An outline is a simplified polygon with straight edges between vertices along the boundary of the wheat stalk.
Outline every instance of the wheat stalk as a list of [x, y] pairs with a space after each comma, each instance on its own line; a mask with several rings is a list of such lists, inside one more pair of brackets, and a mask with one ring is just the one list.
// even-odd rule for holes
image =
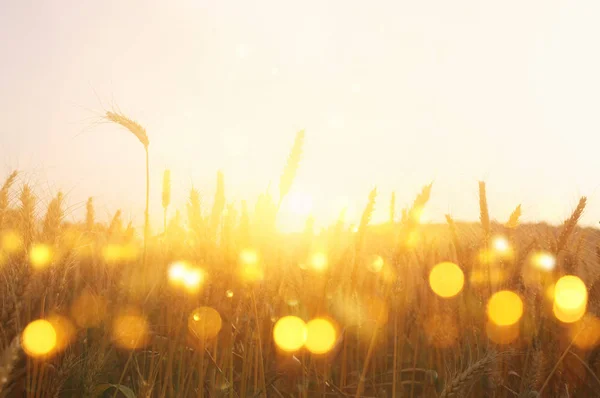
[[62, 207], [64, 196], [62, 192], [59, 192], [55, 198], [50, 202], [43, 224], [43, 232], [45, 239], [49, 242], [54, 242], [60, 233], [60, 229], [63, 218], [63, 212]]
[[242, 200], [241, 205], [241, 217], [239, 226], [240, 232], [240, 239], [242, 247], [244, 247], [249, 244], [250, 236], [250, 221], [248, 212], [247, 203], [245, 200]]
[[120, 209], [115, 212], [115, 213], [111, 221], [108, 229], [107, 234], [110, 240], [114, 239], [118, 236], [122, 236], [123, 230], [122, 213]]
[[9, 200], [9, 193], [10, 189], [16, 180], [18, 173], [17, 171], [13, 171], [5, 181], [0, 189], [0, 229], [3, 225], [5, 212], [8, 210]]
[[586, 197], [581, 197], [578, 204], [576, 208], [568, 219], [564, 223], [560, 234], [556, 242], [556, 254], [560, 253], [564, 249], [565, 249], [569, 239], [573, 232], [585, 208], [587, 199]]
[[217, 183], [213, 205], [212, 211], [210, 217], [209, 228], [212, 239], [215, 239], [223, 211], [225, 207], [225, 199], [224, 176], [222, 171], [217, 171]]
[[461, 255], [461, 248], [460, 241], [458, 236], [458, 232], [456, 224], [453, 218], [448, 214], [445, 215], [445, 216], [451, 235], [454, 246], [456, 251], [457, 257], [460, 260], [458, 261], [462, 260]]
[[190, 192], [189, 198], [187, 206], [188, 222], [189, 228], [195, 232], [198, 239], [202, 238], [201, 237], [201, 232], [203, 227], [203, 223], [201, 207], [200, 195], [198, 191], [193, 187]]
[[290, 190], [296, 175], [302, 155], [303, 149], [305, 132], [302, 130], [297, 132], [294, 143], [288, 158], [287, 162], [280, 180], [280, 184], [279, 207], [281, 203]]
[[4, 350], [0, 358], [0, 394], [3, 390], [8, 383], [13, 369], [15, 365], [18, 360], [21, 351], [20, 336], [17, 334], [12, 340], [12, 341]]
[[422, 188], [421, 192], [417, 196], [414, 201], [409, 211], [405, 215], [405, 220], [409, 225], [412, 229], [418, 222], [420, 215], [430, 198], [431, 191], [432, 187], [432, 182]]
[[486, 189], [486, 185], [484, 181], [479, 181], [479, 193], [480, 215], [480, 219], [481, 225], [483, 229], [484, 235], [484, 242], [486, 245], [489, 240], [490, 236], [490, 225], [489, 212], [487, 200]]
[[149, 145], [149, 139], [147, 135], [146, 130], [137, 122], [133, 120], [118, 112], [107, 111], [105, 116], [107, 120], [122, 126], [128, 130], [147, 148]]
[[371, 220], [375, 207], [375, 202], [377, 195], [377, 188], [373, 188], [369, 194], [367, 205], [363, 211], [357, 233], [357, 241], [359, 247], [363, 242], [367, 227]]
[[146, 204], [144, 230], [144, 264], [146, 264], [147, 258], [147, 246], [150, 232], [149, 217], [150, 178], [149, 163], [149, 153], [148, 149], [149, 145], [149, 139], [145, 129], [138, 123], [128, 118], [124, 115], [118, 112], [107, 111], [105, 116], [107, 120], [122, 126], [131, 132], [135, 136], [137, 137], [144, 147], [146, 158]]
[[495, 363], [497, 359], [497, 355], [489, 354], [484, 357], [470, 366], [464, 371], [455, 377], [442, 391], [439, 398], [463, 397], [462, 393], [467, 388], [471, 386], [474, 381], [488, 372], [491, 365]]
[[519, 219], [522, 213], [521, 210], [521, 205], [519, 204], [514, 210], [511, 214], [508, 221], [505, 223], [505, 227], [511, 229], [515, 229], [519, 224]]
[[89, 197], [86, 204], [86, 230], [89, 232], [93, 231], [95, 224], [95, 211], [94, 207], [93, 198]]
[[166, 234], [167, 226], [167, 213], [171, 200], [171, 173], [168, 169], [164, 171], [163, 177], [162, 194], [162, 206], [164, 210], [164, 231]]
[[377, 189], [376, 187], [371, 190], [369, 195], [367, 204], [362, 214], [360, 223], [358, 228], [355, 245], [355, 256], [351, 278], [351, 283], [354, 288], [358, 271], [357, 260], [358, 254], [362, 248], [362, 247], [366, 233], [367, 227], [371, 220], [375, 207], [375, 202], [377, 195]]
[[28, 247], [32, 242], [35, 236], [35, 212], [36, 200], [29, 186], [26, 183], [21, 190], [20, 199], [20, 207], [19, 211], [20, 219], [20, 223], [26, 247]]

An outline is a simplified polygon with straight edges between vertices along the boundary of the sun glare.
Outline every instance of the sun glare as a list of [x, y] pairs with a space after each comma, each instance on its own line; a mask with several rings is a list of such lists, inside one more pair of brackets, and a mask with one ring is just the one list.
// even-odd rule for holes
[[316, 271], [321, 272], [325, 270], [326, 270], [328, 263], [327, 255], [325, 253], [321, 252], [317, 252], [312, 255], [310, 264], [312, 268]]

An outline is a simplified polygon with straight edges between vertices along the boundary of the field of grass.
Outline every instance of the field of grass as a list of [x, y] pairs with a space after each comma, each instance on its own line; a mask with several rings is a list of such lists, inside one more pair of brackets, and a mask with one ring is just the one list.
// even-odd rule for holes
[[[304, 233], [282, 234], [276, 228], [279, 205], [291, 188], [301, 156], [304, 134], [299, 132], [283, 172], [277, 199], [266, 193], [259, 197], [254, 208], [227, 202], [223, 175], [219, 173], [215, 197], [205, 200], [192, 188], [186, 210], [170, 209], [170, 174], [165, 172], [162, 200], [165, 226], [147, 226], [142, 234], [125, 224], [119, 211], [107, 225], [96, 222], [93, 199], [88, 200], [85, 220], [75, 224], [64, 222], [65, 199], [59, 193], [45, 209], [16, 172], [7, 178], [0, 191], [0, 397], [498, 397], [600, 397], [600, 284], [598, 280], [600, 231], [576, 226], [586, 204], [585, 197], [562, 226], [519, 224], [520, 206], [504, 224], [490, 220], [484, 183], [479, 183], [480, 223], [460, 223], [447, 216], [447, 224], [420, 224], [420, 216], [435, 188], [426, 184], [409, 208], [396, 212], [395, 199], [378, 199], [376, 189], [367, 196], [361, 221], [353, 228], [341, 220], [319, 232], [309, 217]], [[140, 126], [117, 114], [108, 117], [136, 135], [148, 153], [148, 137]], [[369, 225], [374, 206], [389, 206], [391, 216], [386, 224]]]

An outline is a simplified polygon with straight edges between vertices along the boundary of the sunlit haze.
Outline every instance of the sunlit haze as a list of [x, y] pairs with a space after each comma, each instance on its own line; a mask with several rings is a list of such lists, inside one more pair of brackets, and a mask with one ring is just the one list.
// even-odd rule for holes
[[99, 218], [106, 219], [118, 208], [139, 227], [143, 222], [145, 184], [144, 153], [136, 139], [113, 124], [100, 123], [103, 111], [117, 107], [143, 125], [150, 136], [151, 170], [151, 211], [153, 223], [161, 223], [160, 183], [165, 167], [173, 173], [173, 205], [182, 209], [192, 185], [202, 192], [204, 206], [212, 201], [217, 170], [224, 170], [227, 201], [253, 200], [270, 185], [275, 197], [280, 174], [297, 130], [306, 129], [305, 151], [294, 187], [299, 196], [290, 196], [290, 206], [306, 216], [313, 213], [317, 226], [335, 220], [344, 206], [348, 208], [347, 221], [356, 223], [374, 184], [380, 193], [373, 221], [387, 220], [389, 193], [396, 191], [399, 209], [410, 203], [423, 185], [434, 181], [427, 217], [440, 222], [446, 212], [461, 220], [478, 219], [477, 180], [486, 180], [491, 217], [504, 221], [517, 204], [522, 203], [524, 221], [545, 220], [556, 224], [567, 217], [581, 194], [590, 199], [582, 224], [596, 224], [600, 216], [597, 170], [600, 97], [600, 54], [597, 50], [599, 3], [592, 1], [397, 1], [371, 2], [345, 1], [261, 2], [186, 0], [163, 2], [133, 1], [59, 2], [28, 2], [5, 0], [0, 3], [0, 51], [3, 55], [0, 81], [0, 151], [3, 155], [2, 174], [18, 168], [39, 194], [49, 196], [64, 189], [72, 218], [81, 216], [87, 196], [95, 195]]

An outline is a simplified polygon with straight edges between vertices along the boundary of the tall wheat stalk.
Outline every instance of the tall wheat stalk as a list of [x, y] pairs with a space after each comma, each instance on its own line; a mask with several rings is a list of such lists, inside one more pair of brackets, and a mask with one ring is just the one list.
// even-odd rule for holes
[[86, 230], [91, 233], [94, 228], [95, 224], [95, 210], [94, 206], [93, 199], [92, 197], [89, 197], [86, 204]]
[[54, 243], [60, 233], [60, 229], [63, 217], [63, 212], [62, 207], [64, 196], [62, 192], [59, 192], [55, 198], [51, 201], [48, 207], [47, 213], [44, 220], [43, 229], [44, 238], [49, 242]]
[[212, 211], [210, 217], [209, 229], [212, 240], [216, 238], [218, 229], [223, 211], [225, 207], [225, 197], [224, 176], [222, 171], [217, 171], [217, 182], [214, 201]]
[[147, 248], [149, 237], [149, 203], [150, 187], [149, 164], [149, 139], [145, 129], [138, 123], [128, 118], [124, 115], [118, 112], [107, 111], [105, 116], [108, 121], [118, 124], [130, 131], [142, 144], [144, 148], [146, 157], [146, 204], [144, 230], [144, 265], [147, 260]]
[[479, 181], [479, 193], [480, 215], [480, 220], [484, 235], [484, 245], [488, 243], [490, 236], [490, 222], [486, 191], [486, 185], [484, 181]]
[[556, 245], [556, 254], [560, 253], [561, 251], [565, 249], [569, 239], [571, 236], [584, 210], [586, 205], [587, 199], [586, 197], [581, 197], [577, 206], [570, 217], [563, 223], [563, 227], [561, 232], [557, 240]]
[[5, 181], [0, 190], [0, 230], [2, 227], [4, 222], [5, 214], [8, 209], [9, 201], [9, 193], [10, 189], [16, 180], [18, 173], [17, 171], [13, 171]]
[[506, 222], [505, 227], [509, 229], [515, 229], [519, 224], [519, 220], [521, 216], [522, 212], [521, 211], [521, 205], [519, 204], [514, 210], [511, 214], [508, 221]]
[[168, 169], [164, 171], [163, 177], [162, 194], [162, 205], [164, 212], [164, 234], [167, 230], [167, 213], [171, 200], [171, 173]]
[[280, 179], [280, 191], [278, 207], [279, 208], [283, 200], [290, 190], [297, 173], [297, 171], [302, 156], [305, 133], [303, 130], [297, 132], [293, 146], [288, 157], [286, 165]]
[[358, 269], [358, 258], [364, 243], [367, 227], [371, 220], [375, 207], [375, 202], [377, 195], [377, 188], [373, 188], [369, 195], [367, 204], [364, 209], [358, 229], [355, 244], [355, 255], [351, 277], [352, 289], [356, 286], [357, 281]]
[[188, 203], [187, 205], [188, 223], [189, 228], [195, 233], [197, 240], [202, 238], [203, 223], [201, 205], [201, 201], [199, 192], [193, 187], [190, 192]]
[[34, 195], [29, 186], [26, 183], [22, 188], [20, 196], [19, 223], [22, 229], [25, 245], [26, 248], [32, 243], [35, 236], [35, 212], [36, 200]]

